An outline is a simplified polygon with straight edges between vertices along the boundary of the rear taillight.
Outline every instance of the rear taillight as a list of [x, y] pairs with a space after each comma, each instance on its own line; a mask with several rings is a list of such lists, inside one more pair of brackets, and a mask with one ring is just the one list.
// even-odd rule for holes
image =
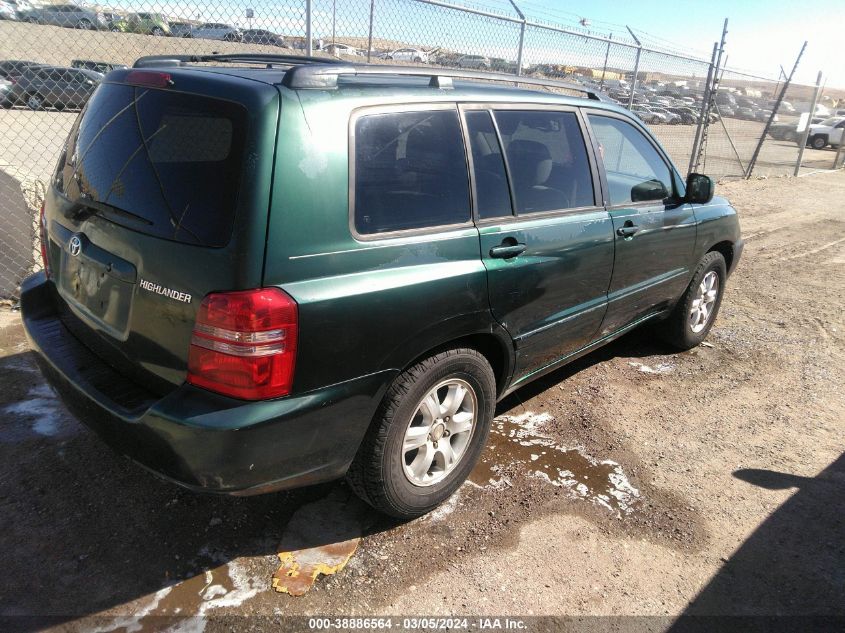
[[48, 255], [48, 238], [47, 223], [45, 211], [45, 204], [42, 203], [40, 211], [39, 222], [39, 230], [40, 248], [44, 270], [47, 277], [50, 277], [50, 269]]
[[293, 380], [298, 333], [298, 310], [296, 302], [287, 294], [275, 287], [255, 290], [224, 293], [214, 293], [207, 295], [200, 306], [193, 331], [189, 355], [187, 381], [194, 385], [235, 398], [256, 400], [272, 398], [289, 395]]

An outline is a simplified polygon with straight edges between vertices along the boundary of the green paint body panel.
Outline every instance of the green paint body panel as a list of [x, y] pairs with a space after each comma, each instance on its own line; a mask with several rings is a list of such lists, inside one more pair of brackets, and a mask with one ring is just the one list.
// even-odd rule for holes
[[[727, 201], [717, 198], [705, 206], [680, 203], [608, 208], [605, 180], [599, 163], [595, 163], [597, 207], [380, 236], [356, 236], [350, 218], [350, 121], [361, 108], [450, 104], [518, 104], [581, 107], [631, 116], [615, 105], [490, 85], [456, 84], [452, 90], [429, 88], [424, 83], [387, 80], [341, 81], [339, 89], [292, 91], [281, 86], [282, 70], [168, 68], [178, 90], [240, 102], [248, 113], [248, 139], [232, 237], [224, 247], [212, 248], [178, 243], [132, 231], [97, 216], [72, 222], [62, 197], [51, 187], [47, 194], [52, 280], [38, 274], [27, 281], [23, 293], [24, 323], [46, 373], [75, 411], [115, 448], [174, 481], [193, 488], [243, 494], [342, 477], [354, 455], [384, 393], [397, 374], [418, 359], [443, 346], [468, 341], [494, 351], [500, 397], [670, 309], [685, 290], [698, 260], [716, 244], [738, 257], [742, 247], [736, 213]], [[292, 395], [279, 400], [249, 403], [226, 398], [186, 384], [187, 355], [197, 307], [207, 292], [278, 286], [296, 300], [299, 310], [298, 346]], [[80, 277], [66, 250], [71, 235], [85, 235], [89, 270], [97, 270], [103, 251], [114, 258], [97, 292], [74, 294], [73, 285], [61, 277]], [[138, 288], [142, 278], [191, 295], [191, 303], [174, 301]], [[489, 251], [509, 239], [526, 245], [523, 254], [509, 259], [492, 258]], [[634, 218], [643, 230], [631, 239], [617, 235], [617, 229]], [[98, 363], [125, 391], [113, 391], [90, 366]], [[111, 310], [106, 295], [119, 298]]]

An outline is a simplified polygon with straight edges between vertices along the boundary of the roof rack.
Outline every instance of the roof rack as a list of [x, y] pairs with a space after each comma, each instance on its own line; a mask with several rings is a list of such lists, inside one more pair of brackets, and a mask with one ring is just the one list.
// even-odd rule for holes
[[453, 79], [484, 81], [495, 81], [569, 90], [585, 94], [589, 99], [600, 101], [613, 101], [601, 92], [576, 83], [537, 77], [518, 76], [513, 74], [432, 67], [371, 64], [351, 64], [335, 59], [310, 56], [275, 54], [243, 53], [225, 54], [213, 53], [206, 55], [158, 55], [142, 57], [134, 62], [133, 68], [169, 66], [182, 66], [187, 64], [217, 61], [262, 64], [268, 67], [281, 66], [288, 68], [282, 81], [283, 86], [293, 89], [323, 89], [337, 87], [338, 76], [387, 76], [428, 77], [430, 87], [445, 89], [453, 87]]
[[181, 66], [192, 63], [196, 63], [218, 61], [223, 62], [227, 61], [245, 63], [287, 66], [302, 64], [337, 65], [343, 62], [336, 59], [309, 56], [274, 54], [246, 53], [221, 54], [216, 52], [208, 55], [156, 55], [141, 57], [134, 62], [133, 68], [140, 68], [170, 66]]
[[435, 67], [406, 66], [371, 64], [351, 64], [341, 63], [313, 65], [309, 64], [294, 65], [284, 76], [281, 84], [292, 89], [316, 89], [337, 87], [338, 76], [397, 76], [428, 77], [430, 86], [440, 88], [452, 88], [452, 79], [462, 79], [480, 81], [496, 81], [564, 89], [585, 94], [590, 99], [601, 101], [612, 101], [602, 93], [579, 84], [543, 78], [520, 76], [504, 73], [451, 69]]

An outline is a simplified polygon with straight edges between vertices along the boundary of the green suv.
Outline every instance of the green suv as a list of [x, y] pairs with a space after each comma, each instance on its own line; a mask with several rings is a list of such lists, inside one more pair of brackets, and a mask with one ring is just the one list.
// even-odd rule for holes
[[[115, 449], [176, 483], [197, 490], [249, 495], [347, 477], [354, 491], [379, 510], [398, 517], [416, 517], [439, 505], [463, 483], [484, 447], [498, 399], [647, 322], [681, 350], [702, 342], [717, 315], [725, 284], [743, 249], [736, 212], [705, 175], [683, 178], [647, 129], [632, 114], [590, 92], [583, 98], [497, 85], [513, 77], [463, 70], [357, 65], [296, 56], [217, 55], [204, 57], [146, 58], [108, 75], [73, 127], [48, 190], [40, 221], [44, 269], [23, 282], [23, 321], [44, 373], [74, 413]], [[551, 82], [523, 77], [526, 87]], [[586, 93], [580, 85], [552, 85]]]

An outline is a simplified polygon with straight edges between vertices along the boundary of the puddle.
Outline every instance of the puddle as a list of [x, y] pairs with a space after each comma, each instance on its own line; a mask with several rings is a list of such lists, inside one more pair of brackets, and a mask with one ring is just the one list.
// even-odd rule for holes
[[535, 414], [530, 412], [516, 416], [501, 416], [494, 419], [487, 445], [478, 463], [470, 475], [470, 482], [481, 487], [500, 487], [513, 485], [505, 473], [514, 465], [551, 485], [568, 490], [571, 495], [590, 501], [606, 508], [620, 516], [631, 513], [639, 498], [640, 492], [631, 485], [619, 464], [609, 460], [600, 461], [576, 449], [560, 446], [542, 433], [543, 425], [553, 418], [547, 414]]
[[[132, 615], [118, 616], [94, 630], [100, 633], [111, 631], [130, 633], [145, 633], [166, 629], [175, 633], [203, 633], [207, 623], [206, 616], [216, 609], [237, 607], [267, 588], [267, 583], [258, 575], [251, 573], [246, 562], [236, 560], [205, 571], [172, 586], [163, 588], [144, 601], [139, 602], [132, 610]], [[202, 555], [207, 558], [221, 560], [224, 556], [211, 554], [206, 551]]]
[[360, 502], [349, 494], [335, 491], [327, 497], [302, 507], [292, 517], [286, 529], [283, 539], [284, 550], [278, 553], [281, 565], [273, 575], [272, 586], [276, 591], [294, 596], [302, 596], [310, 590], [320, 575], [330, 575], [338, 573], [348, 564], [358, 547], [367, 524], [372, 520], [372, 513]]
[[41, 383], [29, 388], [23, 399], [0, 406], [0, 443], [14, 443], [40, 437], [50, 438], [73, 435], [76, 429], [57, 396], [47, 384]]

